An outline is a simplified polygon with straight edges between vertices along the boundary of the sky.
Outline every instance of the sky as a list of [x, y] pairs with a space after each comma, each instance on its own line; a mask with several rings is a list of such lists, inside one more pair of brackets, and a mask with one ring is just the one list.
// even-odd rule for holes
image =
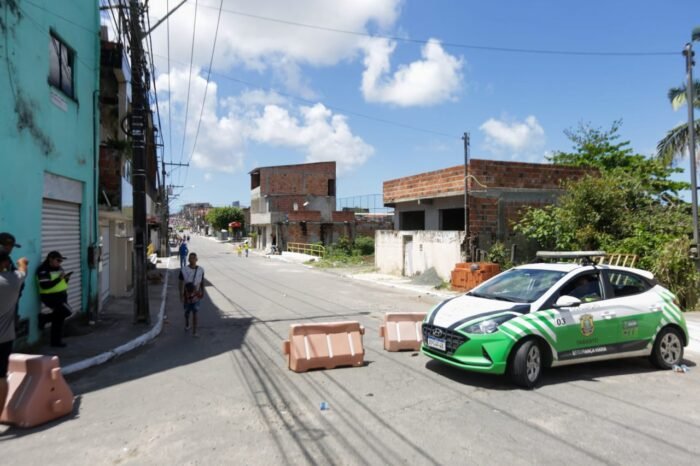
[[[615, 120], [622, 120], [621, 135], [639, 153], [652, 156], [657, 143], [669, 129], [687, 120], [687, 109], [673, 110], [666, 96], [669, 88], [683, 84], [686, 66], [681, 52], [694, 26], [700, 26], [700, 10], [696, 1], [606, 0], [571, 1], [363, 0], [189, 0], [151, 33], [163, 151], [166, 162], [189, 163], [189, 167], [169, 167], [169, 184], [180, 185], [172, 207], [191, 202], [208, 202], [216, 206], [250, 203], [250, 171], [257, 167], [334, 160], [337, 164], [337, 198], [381, 194], [383, 181], [462, 164], [464, 160], [463, 132], [470, 133], [470, 157], [508, 161], [545, 162], [548, 153], [572, 149], [564, 131], [582, 123], [608, 129]], [[149, 13], [153, 25], [181, 0], [150, 0]]]

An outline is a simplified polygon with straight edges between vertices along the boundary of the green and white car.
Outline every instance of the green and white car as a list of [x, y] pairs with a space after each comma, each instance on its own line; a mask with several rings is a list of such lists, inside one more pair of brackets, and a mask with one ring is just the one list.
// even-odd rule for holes
[[684, 347], [689, 341], [685, 319], [676, 298], [669, 290], [658, 284], [650, 272], [634, 268], [594, 264], [590, 258], [605, 253], [595, 252], [546, 253], [539, 256], [583, 259], [583, 263], [536, 263], [513, 268], [496, 276], [463, 295], [441, 302], [428, 313], [422, 327], [423, 336], [422, 353], [432, 358], [453, 366], [472, 371], [497, 374], [508, 374], [516, 384], [529, 388], [536, 385], [546, 367], [617, 358], [647, 356], [658, 368], [669, 369], [682, 361]]

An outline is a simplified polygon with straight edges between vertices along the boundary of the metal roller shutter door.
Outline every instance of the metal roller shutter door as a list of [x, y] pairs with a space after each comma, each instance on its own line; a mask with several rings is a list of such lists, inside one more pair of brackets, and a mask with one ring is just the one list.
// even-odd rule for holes
[[56, 250], [68, 258], [61, 265], [66, 272], [74, 272], [69, 282], [68, 301], [75, 312], [80, 312], [82, 308], [82, 288], [80, 217], [80, 204], [70, 203], [44, 199], [42, 211], [42, 262], [50, 251]]

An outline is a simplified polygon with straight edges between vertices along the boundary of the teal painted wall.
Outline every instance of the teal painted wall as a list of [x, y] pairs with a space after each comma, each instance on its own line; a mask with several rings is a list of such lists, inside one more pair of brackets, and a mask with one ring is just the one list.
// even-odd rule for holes
[[[11, 231], [23, 247], [12, 252], [13, 259], [25, 256], [30, 260], [30, 272], [20, 304], [20, 316], [30, 319], [29, 344], [39, 338], [36, 317], [40, 307], [34, 276], [37, 267], [41, 262], [41, 220], [44, 173], [48, 172], [81, 182], [84, 190], [81, 217], [83, 313], [98, 299], [97, 271], [87, 267], [87, 247], [97, 239], [96, 181], [97, 131], [96, 93], [99, 85], [99, 38], [100, 24], [97, 0], [34, 0], [30, 3], [22, 0], [0, 0], [0, 101], [3, 109], [0, 113], [0, 170], [3, 176], [0, 186], [0, 231]], [[50, 31], [61, 38], [75, 53], [76, 58], [73, 69], [75, 99], [64, 95], [48, 84]], [[60, 97], [52, 99], [52, 91]]]

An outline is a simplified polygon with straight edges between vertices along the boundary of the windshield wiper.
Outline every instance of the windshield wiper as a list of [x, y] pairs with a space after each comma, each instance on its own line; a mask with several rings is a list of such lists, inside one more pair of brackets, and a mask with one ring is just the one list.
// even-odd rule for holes
[[520, 303], [524, 300], [512, 298], [503, 296], [493, 296], [490, 298], [494, 299], [501, 300], [509, 302]]
[[467, 293], [467, 295], [480, 298], [489, 299], [493, 299], [494, 297], [490, 295], [483, 294], [472, 292], [471, 291]]

